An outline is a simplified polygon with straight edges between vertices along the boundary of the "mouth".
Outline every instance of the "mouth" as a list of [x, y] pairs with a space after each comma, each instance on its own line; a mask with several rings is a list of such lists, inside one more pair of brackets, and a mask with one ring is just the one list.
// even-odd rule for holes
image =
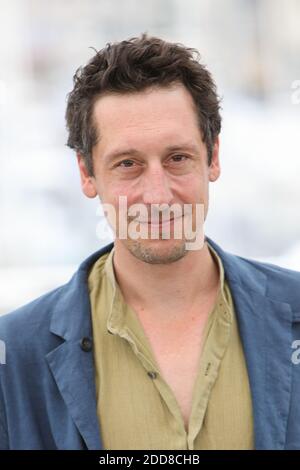
[[179, 217], [174, 217], [170, 219], [164, 220], [162, 220], [158, 222], [157, 219], [153, 220], [154, 221], [144, 220], [136, 220], [141, 224], [147, 224], [148, 226], [159, 227], [167, 225], [169, 225], [175, 221], [183, 217], [181, 216], [177, 216]]

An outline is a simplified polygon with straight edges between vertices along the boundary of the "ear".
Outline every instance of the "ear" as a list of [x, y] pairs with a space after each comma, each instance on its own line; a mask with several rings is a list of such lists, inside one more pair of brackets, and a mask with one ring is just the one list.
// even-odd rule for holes
[[82, 155], [78, 153], [77, 154], [77, 159], [80, 173], [81, 185], [83, 193], [89, 198], [93, 198], [97, 196], [97, 190], [95, 185], [95, 181], [94, 177], [90, 176], [88, 173], [84, 159]]
[[219, 137], [217, 137], [214, 144], [211, 163], [209, 167], [209, 180], [212, 182], [216, 181], [219, 177], [221, 172], [219, 157]]

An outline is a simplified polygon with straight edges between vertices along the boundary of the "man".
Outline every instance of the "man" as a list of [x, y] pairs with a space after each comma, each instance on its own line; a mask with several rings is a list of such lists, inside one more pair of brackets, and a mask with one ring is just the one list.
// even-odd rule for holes
[[[221, 124], [218, 99], [213, 79], [191, 49], [142, 34], [142, 37], [107, 45], [74, 75], [74, 90], [69, 94], [66, 116], [69, 133], [68, 145], [76, 151], [83, 193], [89, 198], [99, 196], [102, 203], [113, 209], [117, 219], [108, 218], [115, 230], [115, 242], [95, 253], [85, 260], [69, 282], [0, 319], [0, 337], [6, 346], [6, 364], [0, 366], [0, 447], [4, 449], [293, 449], [300, 447], [300, 368], [292, 358], [296, 342], [300, 337], [300, 273], [243, 258], [227, 253], [205, 235], [200, 247], [188, 247], [186, 231], [175, 237], [175, 225], [182, 228], [189, 219], [196, 239], [202, 229], [197, 216], [197, 207], [202, 207], [204, 221], [208, 212], [209, 184], [220, 176], [219, 139]], [[190, 212], [166, 212], [170, 206], [180, 208], [190, 207]], [[134, 215], [130, 210], [136, 203], [147, 209]], [[126, 226], [124, 237], [124, 222], [135, 222], [135, 233]], [[127, 209], [120, 219], [122, 198], [126, 199]], [[141, 235], [145, 227], [148, 237]]]

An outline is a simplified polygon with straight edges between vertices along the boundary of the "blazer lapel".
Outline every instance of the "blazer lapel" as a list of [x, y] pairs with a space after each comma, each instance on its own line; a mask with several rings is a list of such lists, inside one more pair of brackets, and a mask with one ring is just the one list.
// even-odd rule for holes
[[292, 377], [291, 347], [292, 341], [292, 312], [289, 304], [273, 301], [256, 292], [248, 290], [236, 284], [232, 284], [232, 293], [236, 307], [236, 312], [239, 323], [241, 337], [248, 369], [250, 385], [252, 390], [252, 396], [254, 416], [255, 444], [255, 449], [284, 449], [290, 400]]
[[53, 311], [50, 328], [51, 333], [62, 338], [64, 342], [45, 356], [59, 390], [73, 420], [88, 449], [98, 450], [104, 448], [101, 441], [96, 402], [95, 377], [93, 354], [92, 348], [81, 348], [81, 342], [83, 338], [89, 338], [92, 345], [92, 331], [90, 301], [87, 285], [88, 270], [97, 259], [112, 248], [113, 243], [91, 255], [84, 261], [67, 285], [62, 287], [61, 296]]
[[96, 402], [94, 382], [94, 371], [92, 357], [92, 353], [82, 351], [80, 345], [80, 341], [67, 341], [47, 355], [47, 360], [57, 385], [72, 418], [88, 449], [97, 450], [102, 448], [100, 436], [98, 420], [96, 410]]
[[225, 274], [229, 284], [234, 303], [247, 366], [252, 397], [254, 419], [255, 449], [284, 449], [292, 385], [292, 366], [291, 355], [293, 312], [290, 304], [269, 298], [268, 279], [267, 275], [245, 260], [225, 252], [211, 240], [206, 237], [220, 256], [224, 265]]

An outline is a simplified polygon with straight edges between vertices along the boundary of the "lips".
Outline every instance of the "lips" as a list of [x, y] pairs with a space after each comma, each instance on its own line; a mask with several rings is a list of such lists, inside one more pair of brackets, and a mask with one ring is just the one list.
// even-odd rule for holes
[[154, 225], [155, 226], [161, 225], [165, 225], [170, 223], [182, 217], [182, 216], [174, 218], [165, 220], [163, 220], [158, 222], [156, 218], [154, 221], [142, 220], [138, 220], [136, 221], [142, 224]]

